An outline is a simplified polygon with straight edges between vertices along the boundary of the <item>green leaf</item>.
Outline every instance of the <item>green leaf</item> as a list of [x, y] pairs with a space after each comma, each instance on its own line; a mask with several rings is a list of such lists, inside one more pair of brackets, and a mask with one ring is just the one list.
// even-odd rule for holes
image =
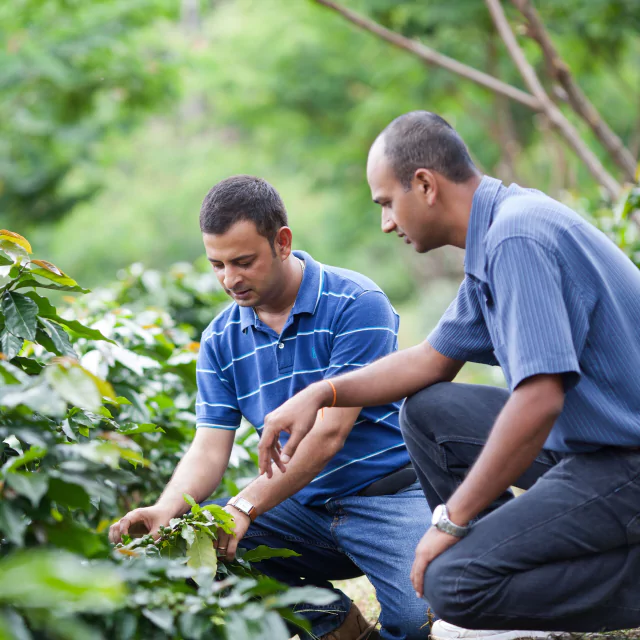
[[193, 544], [189, 545], [187, 549], [187, 565], [192, 569], [196, 571], [202, 568], [208, 568], [215, 575], [217, 567], [217, 559], [215, 550], [214, 550], [212, 541], [203, 531], [197, 531], [194, 535], [194, 540]]
[[227, 533], [232, 533], [235, 528], [235, 522], [232, 515], [227, 512], [219, 505], [212, 504], [202, 507], [203, 510], [209, 512], [214, 517], [217, 524]]
[[15, 336], [34, 341], [36, 332], [38, 306], [33, 300], [19, 293], [8, 291], [2, 296], [2, 310], [5, 316], [6, 328]]
[[54, 282], [57, 284], [64, 286], [77, 287], [78, 283], [51, 264], [44, 261], [32, 260], [29, 264], [29, 269], [31, 273]]
[[168, 609], [152, 609], [144, 608], [141, 613], [155, 625], [164, 631], [173, 635], [174, 629], [173, 613]]
[[301, 554], [286, 548], [271, 548], [264, 545], [260, 545], [255, 548], [246, 552], [243, 556], [243, 560], [250, 562], [260, 562], [267, 559], [274, 558], [284, 558], [300, 556]]
[[183, 499], [192, 507], [193, 507], [197, 506], [197, 504], [192, 496], [189, 495], [185, 493], [183, 493]]
[[144, 433], [164, 433], [164, 430], [156, 425], [151, 423], [144, 423], [142, 424], [133, 424], [125, 425], [125, 428], [118, 429], [118, 433], [125, 435], [134, 435]]
[[106, 337], [98, 330], [89, 328], [77, 321], [73, 320], [68, 320], [58, 316], [53, 316], [47, 315], [46, 317], [53, 320], [69, 329], [78, 336], [94, 340], [100, 340], [116, 344], [114, 341]]
[[88, 510], [90, 507], [90, 499], [88, 494], [84, 487], [74, 483], [68, 482], [59, 478], [52, 477], [49, 481], [48, 497], [60, 505], [64, 505], [72, 509], [77, 509]]
[[2, 353], [3, 353], [7, 360], [12, 360], [20, 351], [24, 342], [22, 338], [15, 336], [5, 328], [0, 335], [0, 341]]
[[20, 456], [12, 458], [6, 462], [2, 468], [2, 471], [6, 473], [15, 471], [34, 461], [42, 458], [46, 454], [47, 450], [46, 448], [39, 446], [32, 446]]
[[124, 603], [126, 596], [125, 586], [118, 572], [117, 568], [106, 563], [88, 562], [84, 559], [67, 553], [31, 549], [27, 551], [15, 554], [0, 561], [0, 602], [5, 602], [11, 605], [26, 608], [50, 609], [58, 614], [69, 612], [110, 612]]
[[[0, 640], [32, 640], [32, 636], [28, 629], [24, 620], [15, 610], [6, 609], [0, 612]], [[3, 636], [3, 632], [6, 634]]]
[[29, 499], [34, 507], [38, 506], [42, 498], [46, 493], [48, 489], [48, 477], [43, 473], [21, 472], [9, 473], [6, 477], [6, 484], [13, 489], [16, 493]]
[[[56, 284], [52, 282], [42, 282], [34, 278], [27, 276], [23, 276], [18, 283], [14, 287], [14, 289], [28, 287], [50, 289], [54, 290], [81, 293], [85, 294], [90, 292], [90, 289], [85, 289], [77, 285], [73, 286]], [[1, 261], [0, 265], [3, 264]]]
[[79, 553], [86, 557], [91, 558], [96, 556], [106, 550], [106, 545], [102, 536], [79, 524], [71, 520], [64, 520], [60, 522], [44, 525], [47, 535], [49, 544], [57, 548]]
[[193, 545], [195, 540], [195, 532], [193, 528], [189, 525], [185, 523], [181, 528], [181, 535], [183, 539], [185, 539], [188, 545]]
[[21, 513], [15, 509], [10, 503], [5, 500], [0, 503], [0, 538], [4, 537], [10, 542], [18, 546], [23, 546], [24, 542], [24, 535], [27, 525], [27, 521], [23, 518]]
[[269, 604], [277, 608], [284, 607], [289, 607], [301, 603], [310, 604], [318, 606], [325, 606], [336, 601], [339, 597], [335, 592], [322, 588], [309, 586], [303, 587], [296, 587], [288, 589], [287, 591], [277, 596]]
[[65, 330], [58, 324], [42, 317], [37, 320], [46, 328], [49, 335], [60, 355], [65, 355], [77, 359], [77, 355], [71, 344], [69, 337]]
[[94, 411], [98, 411], [102, 405], [102, 396], [107, 396], [115, 399], [115, 393], [110, 384], [102, 380], [80, 366], [78, 362], [65, 358], [60, 358], [45, 368], [46, 378], [50, 385], [69, 403], [78, 407]]

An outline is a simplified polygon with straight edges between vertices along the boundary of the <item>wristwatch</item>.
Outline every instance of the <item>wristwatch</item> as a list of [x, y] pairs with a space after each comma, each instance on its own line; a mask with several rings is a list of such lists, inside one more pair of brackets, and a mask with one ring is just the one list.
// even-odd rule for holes
[[445, 504], [440, 504], [434, 509], [432, 517], [432, 525], [443, 532], [459, 538], [465, 537], [469, 532], [471, 526], [460, 526], [455, 524], [449, 519], [449, 515], [447, 507]]
[[254, 505], [244, 498], [237, 496], [235, 496], [228, 501], [227, 505], [232, 506], [246, 515], [254, 522], [258, 514]]

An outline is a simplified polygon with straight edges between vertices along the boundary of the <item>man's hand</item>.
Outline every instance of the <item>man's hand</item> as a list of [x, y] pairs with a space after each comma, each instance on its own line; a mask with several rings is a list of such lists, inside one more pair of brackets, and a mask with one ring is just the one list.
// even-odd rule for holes
[[154, 538], [158, 538], [158, 530], [161, 525], [168, 526], [170, 519], [176, 515], [153, 505], [152, 507], [140, 508], [131, 511], [118, 521], [111, 526], [109, 532], [109, 541], [115, 544], [121, 542], [122, 536], [126, 534], [136, 537], [150, 533]]
[[461, 539], [443, 532], [432, 526], [427, 531], [419, 543], [416, 549], [414, 562], [411, 571], [410, 578], [418, 597], [423, 597], [425, 573], [429, 564], [442, 553]]
[[234, 534], [229, 534], [219, 528], [217, 532], [217, 539], [212, 543], [217, 552], [218, 557], [223, 561], [234, 561], [238, 544], [243, 538], [251, 524], [251, 520], [249, 516], [230, 505], [226, 505], [223, 509], [234, 518], [235, 524]]
[[[260, 474], [266, 473], [268, 478], [272, 478], [272, 460], [284, 474], [286, 470], [285, 465], [294, 453], [302, 440], [309, 432], [316, 421], [318, 410], [328, 403], [327, 394], [333, 395], [330, 385], [324, 382], [320, 382], [311, 385], [291, 398], [278, 408], [266, 416], [264, 426], [258, 447]], [[284, 431], [290, 434], [289, 440], [280, 453], [279, 440], [279, 434]]]

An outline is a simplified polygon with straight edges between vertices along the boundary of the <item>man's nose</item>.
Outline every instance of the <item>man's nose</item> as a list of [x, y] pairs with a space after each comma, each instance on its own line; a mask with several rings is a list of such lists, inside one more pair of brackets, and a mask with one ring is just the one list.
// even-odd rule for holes
[[384, 233], [390, 233], [394, 231], [396, 227], [396, 225], [391, 216], [385, 211], [383, 211], [381, 219], [381, 228]]
[[237, 271], [232, 268], [226, 268], [224, 274], [223, 280], [223, 284], [226, 289], [231, 290], [238, 284], [239, 280], [239, 275]]

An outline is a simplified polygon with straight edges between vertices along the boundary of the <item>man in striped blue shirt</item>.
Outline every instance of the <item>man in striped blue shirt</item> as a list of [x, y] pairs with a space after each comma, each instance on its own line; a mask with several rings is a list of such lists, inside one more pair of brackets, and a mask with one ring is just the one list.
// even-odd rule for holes
[[[292, 235], [283, 203], [274, 188], [259, 178], [237, 175], [214, 186], [203, 202], [200, 219], [206, 251], [214, 273], [234, 302], [214, 319], [203, 335], [197, 367], [196, 436], [156, 506], [132, 511], [111, 529], [114, 542], [134, 523], [143, 522], [151, 532], [187, 510], [183, 492], [205, 501], [216, 489], [228, 464], [234, 437], [243, 417], [261, 432], [265, 416], [307, 385], [362, 367], [396, 350], [399, 319], [385, 294], [369, 279], [352, 271], [319, 264], [308, 253], [292, 250]], [[273, 559], [260, 564], [265, 573], [289, 585], [312, 585], [333, 589], [329, 581], [366, 574], [376, 589], [381, 608], [381, 636], [387, 640], [427, 638], [427, 605], [413, 598], [409, 575], [415, 546], [422, 535], [422, 522], [431, 515], [413, 469], [400, 431], [398, 402], [364, 408], [335, 408], [324, 410], [314, 434], [301, 448], [285, 474], [276, 469], [274, 478], [259, 477], [229, 502], [219, 501], [237, 520], [234, 537], [220, 531], [215, 545], [222, 557], [233, 559], [238, 544], [247, 549], [262, 545], [291, 548], [301, 554], [299, 558]], [[311, 621], [314, 636], [334, 640], [353, 640], [378, 637], [346, 595], [336, 589], [337, 601], [325, 607], [300, 604], [295, 608]]]
[[[382, 231], [395, 232], [420, 253], [448, 244], [465, 249], [465, 277], [457, 297], [425, 343], [333, 380], [333, 388], [322, 382], [308, 387], [267, 418], [260, 446], [261, 466], [273, 455], [271, 441], [282, 427], [292, 434], [282, 456], [290, 456], [312, 426], [311, 414], [328, 403], [340, 406], [379, 404], [408, 396], [401, 413], [402, 432], [433, 513], [432, 524], [418, 546], [411, 577], [418, 596], [426, 595], [439, 617], [431, 632], [434, 640], [483, 638], [489, 640], [547, 636], [550, 631], [586, 632], [640, 627], [640, 270], [603, 234], [568, 208], [543, 194], [479, 175], [460, 136], [441, 118], [425, 111], [400, 116], [385, 129], [370, 151], [367, 173], [374, 200], [382, 206]], [[451, 383], [466, 360], [501, 366], [510, 390]], [[529, 490], [515, 501], [508, 488], [513, 485]]]

